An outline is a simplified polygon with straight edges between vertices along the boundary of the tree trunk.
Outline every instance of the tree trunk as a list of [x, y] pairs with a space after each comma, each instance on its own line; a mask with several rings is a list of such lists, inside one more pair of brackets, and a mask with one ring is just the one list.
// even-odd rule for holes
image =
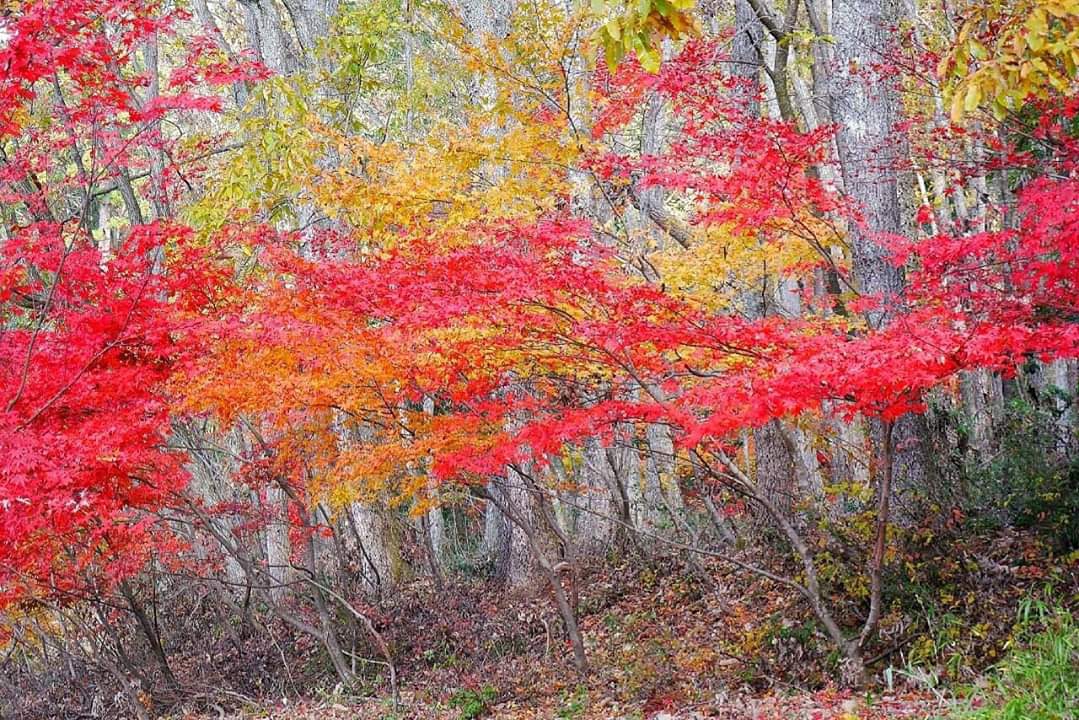
[[266, 505], [270, 518], [265, 533], [266, 562], [268, 574], [272, 579], [268, 592], [273, 602], [278, 603], [289, 593], [288, 586], [293, 577], [291, 566], [291, 552], [289, 536], [288, 499], [284, 491], [273, 484], [265, 490]]
[[[647, 482], [656, 486], [662, 505], [668, 514], [681, 516], [684, 511], [684, 501], [676, 473], [676, 457], [673, 437], [670, 429], [667, 425], [651, 424], [646, 428], [647, 458], [646, 466]], [[673, 525], [675, 518], [670, 518]]]
[[[784, 440], [781, 420], [775, 419], [753, 431], [756, 467], [755, 480], [760, 491], [779, 512], [790, 521], [792, 515], [794, 491], [794, 461]], [[762, 512], [756, 520], [759, 525], [767, 526], [772, 519], [767, 512]]]
[[[830, 96], [832, 113], [838, 128], [836, 139], [845, 193], [857, 203], [862, 213], [862, 222], [851, 222], [849, 231], [853, 253], [853, 279], [860, 294], [882, 297], [882, 306], [867, 313], [868, 324], [875, 329], [885, 326], [893, 313], [904, 284], [902, 271], [893, 265], [884, 243], [887, 237], [903, 232], [898, 176], [899, 167], [907, 151], [895, 127], [899, 117], [899, 91], [896, 78], [884, 75], [880, 69], [891, 61], [890, 54], [896, 50], [895, 31], [900, 13], [896, 0], [834, 0], [833, 7], [834, 62]], [[904, 514], [910, 518], [914, 493], [925, 486], [928, 476], [924, 418], [908, 414], [895, 423], [895, 490], [903, 499]], [[883, 446], [883, 423], [872, 419], [870, 433], [875, 449]]]
[[288, 75], [296, 69], [298, 59], [287, 35], [284, 29], [283, 19], [280, 15], [274, 0], [238, 0], [243, 11], [249, 49], [253, 52], [256, 58], [272, 70], [283, 75]]
[[614, 507], [617, 479], [608, 460], [607, 451], [597, 438], [589, 438], [585, 443], [582, 453], [582, 461], [579, 484], [581, 489], [577, 495], [578, 509], [574, 509], [577, 519], [575, 526], [575, 537], [582, 554], [592, 554], [600, 552], [607, 547], [612, 535], [612, 526], [611, 515]]
[[752, 119], [760, 116], [759, 92], [760, 94], [761, 48], [764, 31], [756, 12], [747, 0], [735, 0], [734, 36], [732, 40], [730, 75], [743, 81], [739, 92], [743, 100], [746, 115]]
[[977, 369], [960, 373], [960, 391], [964, 416], [969, 427], [968, 444], [969, 451], [976, 458], [982, 458], [990, 451], [994, 437], [994, 428], [1001, 418], [1004, 410], [1004, 402], [1000, 376], [988, 370]]
[[[502, 495], [505, 505], [514, 516], [520, 519], [520, 523], [508, 522], [509, 528], [508, 553], [506, 560], [508, 564], [504, 577], [509, 587], [522, 587], [532, 582], [536, 576], [538, 557], [535, 556], [535, 543], [539, 541], [540, 529], [545, 526], [540, 516], [541, 510], [536, 504], [540, 501], [528, 490], [526, 478], [514, 468], [507, 468], [506, 483]], [[523, 527], [522, 523], [527, 523], [532, 529]]]
[[865, 223], [852, 223], [850, 228], [855, 282], [860, 293], [884, 295], [885, 307], [869, 314], [872, 326], [878, 328], [887, 322], [891, 304], [903, 289], [902, 271], [892, 265], [882, 240], [885, 235], [902, 232], [898, 184], [898, 165], [904, 156], [895, 128], [899, 110], [899, 97], [895, 78], [883, 76], [876, 66], [888, 62], [888, 53], [896, 47], [892, 33], [899, 16], [895, 0], [835, 0], [833, 28], [835, 60], [831, 88], [831, 107], [838, 126], [837, 141], [845, 192], [860, 205]]
[[300, 55], [309, 67], [315, 61], [318, 42], [329, 35], [331, 22], [338, 9], [340, 0], [281, 0], [286, 7], [300, 45]]
[[520, 533], [531, 552], [530, 556], [548, 583], [558, 611], [564, 623], [566, 634], [573, 652], [575, 668], [582, 673], [589, 671], [582, 636], [577, 622], [575, 603], [571, 603], [570, 598], [563, 587], [558, 567], [554, 561], [549, 541], [544, 526], [550, 523], [550, 517], [543, 517], [543, 493], [532, 485], [524, 473], [517, 473], [518, 478], [526, 487], [521, 491], [531, 495], [533, 489], [535, 497], [530, 509], [532, 513], [528, 515], [519, 514], [514, 506], [504, 503], [500, 497], [490, 497], [489, 501], [499, 506], [500, 511]]
[[508, 502], [504, 496], [504, 485], [492, 479], [486, 486], [486, 493], [488, 498], [498, 498], [497, 502], [490, 499], [486, 503], [484, 511], [484, 527], [483, 544], [484, 552], [492, 566], [492, 575], [499, 580], [504, 580], [508, 577], [510, 569], [510, 539], [512, 528], [500, 509], [498, 504]]
[[[480, 0], [455, 0], [450, 4], [456, 11], [470, 36], [470, 43], [481, 48], [488, 37], [503, 38], [509, 33], [510, 21], [514, 6], [513, 0], [496, 0], [492, 2], [484, 2]], [[486, 555], [494, 561], [494, 576], [505, 579], [512, 575], [512, 549], [513, 541], [511, 524], [500, 514], [499, 503], [488, 501], [485, 508], [483, 544]], [[496, 92], [493, 82], [483, 77], [472, 87], [476, 104], [485, 108], [494, 104]], [[501, 502], [511, 502], [512, 498], [493, 479], [486, 488], [490, 496], [498, 496]], [[497, 165], [489, 170], [496, 175], [503, 173], [505, 168]], [[490, 135], [497, 135], [498, 129], [492, 126], [485, 131]]]
[[399, 581], [403, 562], [397, 540], [396, 533], [388, 516], [389, 512], [379, 503], [357, 503], [351, 504], [347, 510], [351, 519], [361, 558], [362, 576], [365, 589], [374, 596], [379, 597]]

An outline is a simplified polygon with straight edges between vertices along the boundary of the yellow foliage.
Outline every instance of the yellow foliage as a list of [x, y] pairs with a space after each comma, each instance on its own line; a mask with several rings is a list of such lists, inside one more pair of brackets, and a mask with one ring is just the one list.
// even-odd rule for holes
[[959, 122], [965, 114], [986, 105], [998, 119], [1021, 108], [1028, 97], [1043, 98], [1071, 91], [1079, 68], [1079, 0], [994, 0], [987, 3], [971, 3], [952, 50], [941, 61], [939, 72], [946, 81], [946, 91], [950, 99], [952, 121]]
[[809, 243], [799, 241], [798, 237], [778, 232], [779, 239], [766, 239], [756, 232], [739, 232], [728, 226], [712, 226], [698, 232], [691, 248], [672, 247], [653, 255], [652, 262], [672, 292], [694, 299], [713, 309], [728, 308], [747, 292], [759, 287], [765, 278], [795, 277], [806, 264], [819, 261], [820, 255]]
[[662, 42], [665, 37], [676, 41], [699, 33], [699, 28], [691, 13], [696, 3], [692, 0], [590, 0], [591, 10], [600, 24], [596, 34], [604, 48], [607, 62], [612, 70], [627, 53], [634, 53], [643, 68], [651, 72], [658, 71], [662, 57]]

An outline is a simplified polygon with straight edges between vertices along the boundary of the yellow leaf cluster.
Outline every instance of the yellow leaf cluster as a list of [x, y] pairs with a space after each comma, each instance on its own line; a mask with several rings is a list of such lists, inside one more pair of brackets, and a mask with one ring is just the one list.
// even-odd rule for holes
[[940, 62], [939, 73], [946, 82], [953, 122], [959, 122], [964, 115], [986, 105], [998, 119], [1020, 109], [1029, 97], [1045, 98], [1052, 94], [1065, 94], [1072, 90], [1079, 68], [1079, 0], [993, 0], [992, 2], [972, 4], [951, 51]]
[[696, 4], [693, 0], [591, 0], [590, 6], [594, 15], [601, 23], [596, 35], [604, 48], [607, 63], [612, 70], [625, 55], [633, 53], [644, 68], [650, 72], [657, 72], [662, 59], [662, 42], [664, 38], [677, 40], [697, 34], [700, 30], [691, 12]]
[[[802, 239], [792, 223], [782, 223], [767, 233], [735, 229], [728, 225], [710, 226], [699, 230], [694, 237], [694, 243], [687, 249], [672, 247], [654, 254], [651, 260], [671, 293], [695, 300], [708, 308], [719, 310], [731, 308], [749, 292], [758, 292], [765, 280], [804, 275], [804, 267], [820, 261], [819, 251]], [[829, 237], [835, 234], [822, 228], [821, 237]], [[817, 223], [811, 216], [806, 222]]]

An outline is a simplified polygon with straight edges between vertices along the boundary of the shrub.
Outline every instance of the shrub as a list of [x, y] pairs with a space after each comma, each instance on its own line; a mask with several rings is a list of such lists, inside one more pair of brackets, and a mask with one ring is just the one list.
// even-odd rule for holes
[[1006, 657], [990, 674], [987, 685], [973, 694], [964, 707], [951, 714], [954, 720], [1065, 720], [1076, 717], [1076, 710], [1079, 706], [1079, 626], [1069, 611], [1059, 606], [1052, 606], [1037, 600], [1028, 599], [1023, 602], [1019, 615], [1019, 626], [1015, 641]]
[[497, 692], [492, 686], [488, 685], [479, 690], [467, 689], [461, 689], [455, 692], [449, 702], [449, 706], [459, 710], [461, 720], [475, 720], [486, 715], [490, 710], [491, 705], [497, 697]]
[[998, 449], [989, 459], [976, 459], [966, 470], [979, 508], [971, 517], [987, 518], [996, 515], [1013, 526], [1035, 528], [1047, 534], [1058, 548], [1065, 552], [1079, 548], [1079, 462], [1059, 448], [1058, 411], [1034, 406], [1024, 401], [1014, 401], [1007, 407], [1005, 416], [997, 431]]

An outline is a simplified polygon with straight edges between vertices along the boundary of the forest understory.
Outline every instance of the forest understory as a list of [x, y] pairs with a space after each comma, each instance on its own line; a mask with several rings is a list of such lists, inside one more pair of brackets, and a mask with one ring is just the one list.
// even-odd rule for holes
[[[568, 720], [723, 718], [733, 720], [883, 720], [890, 718], [977, 718], [977, 710], [1001, 711], [1013, 697], [991, 690], [1013, 642], [1022, 648], [1037, 632], [1056, 629], [1054, 618], [1019, 620], [1025, 599], [1044, 597], [1052, 604], [1079, 593], [1079, 558], [1053, 558], [1043, 543], [1029, 534], [1007, 532], [973, 544], [939, 545], [914, 560], [918, 565], [938, 567], [937, 585], [887, 622], [871, 663], [876, 682], [864, 690], [841, 689], [834, 684], [834, 654], [799, 600], [767, 580], [746, 582], [721, 563], [704, 562], [705, 577], [668, 558], [644, 565], [605, 565], [587, 569], [580, 581], [580, 620], [593, 671], [583, 678], [565, 658], [565, 640], [548, 599], [527, 594], [509, 597], [474, 586], [451, 587], [445, 594], [425, 585], [408, 590], [401, 602], [382, 611], [404, 628], [385, 632], [401, 656], [414, 659], [399, 668], [401, 689], [395, 704], [383, 673], [371, 678], [361, 697], [330, 685], [316, 667], [313, 676], [276, 680], [277, 687], [267, 693], [267, 676], [235, 658], [236, 648], [227, 648], [216, 661], [231, 668], [225, 677], [247, 680], [232, 693], [211, 693], [195, 707], [168, 714], [178, 718], [270, 718], [285, 720], [530, 718]], [[1074, 715], [1079, 702], [1078, 669], [1060, 665], [1046, 670], [1071, 674], [1058, 687], [1071, 695], [1056, 705]], [[1079, 632], [1073, 623], [1068, 637], [1074, 661]], [[301, 657], [290, 666], [305, 668]]]
[[[150, 708], [174, 719], [261, 718], [285, 720], [534, 718], [538, 719], [679, 718], [883, 720], [887, 718], [995, 718], [1018, 699], [1045, 704], [1019, 708], [1014, 717], [1073, 718], [1079, 696], [1079, 671], [1074, 664], [1079, 630], [1067, 611], [1079, 591], [1079, 557], [1057, 555], [1037, 532], [1002, 530], [972, 540], [961, 533], [936, 539], [907, 558], [910, 575], [893, 578], [897, 600], [869, 653], [873, 681], [862, 689], [841, 688], [835, 682], [837, 656], [800, 599], [766, 578], [747, 582], [729, 563], [710, 559], [691, 568], [671, 555], [584, 566], [577, 580], [578, 612], [592, 669], [583, 676], [568, 659], [568, 643], [548, 593], [528, 587], [507, 595], [496, 583], [461, 582], [438, 589], [422, 579], [398, 589], [393, 598], [368, 610], [395, 657], [397, 696], [375, 646], [361, 642], [352, 648], [360, 666], [355, 684], [343, 687], [323, 654], [279, 623], [262, 633], [240, 627], [225, 633], [205, 594], [184, 598], [184, 606], [168, 609], [183, 625], [171, 631], [170, 667], [187, 685], [170, 698], [169, 691], [146, 701]], [[73, 710], [89, 690], [111, 679], [86, 675], [52, 682], [9, 717], [82, 717]], [[1040, 647], [1023, 678], [1014, 656]], [[1040, 674], [1061, 676], [1045, 688]]]

